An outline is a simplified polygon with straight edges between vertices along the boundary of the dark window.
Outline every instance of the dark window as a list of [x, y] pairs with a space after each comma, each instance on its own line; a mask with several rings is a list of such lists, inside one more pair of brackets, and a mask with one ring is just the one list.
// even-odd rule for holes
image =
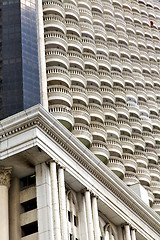
[[21, 212], [24, 213], [22, 212], [27, 212], [37, 208], [37, 202], [35, 197], [34, 199], [32, 199], [28, 201], [21, 204]]
[[73, 236], [74, 235], [70, 234], [70, 240], [73, 240]]
[[68, 221], [71, 222], [71, 213], [72, 212], [68, 211]]
[[74, 214], [74, 224], [77, 228], [78, 221], [76, 220], [78, 220], [76, 216]]
[[31, 223], [21, 227], [21, 232], [22, 230], [21, 234], [22, 232], [22, 237], [30, 235], [34, 233], [38, 232], [38, 226], [37, 221], [32, 223]]
[[35, 184], [36, 182], [36, 178], [35, 174], [32, 174], [32, 175], [25, 177], [21, 179], [20, 180], [20, 188], [22, 189], [26, 187], [28, 187]]

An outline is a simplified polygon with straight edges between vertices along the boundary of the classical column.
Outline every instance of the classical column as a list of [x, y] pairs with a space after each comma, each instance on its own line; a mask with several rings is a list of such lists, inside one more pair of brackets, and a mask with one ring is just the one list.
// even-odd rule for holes
[[88, 232], [88, 236], [89, 240], [94, 240], [93, 224], [92, 214], [91, 201], [90, 195], [90, 191], [86, 190], [84, 194], [85, 196], [86, 208], [87, 224]]
[[92, 208], [93, 220], [94, 234], [94, 238], [95, 240], [100, 239], [100, 231], [99, 222], [98, 209], [97, 202], [97, 198], [98, 197], [94, 196], [92, 198]]
[[64, 172], [64, 168], [60, 166], [58, 169], [58, 182], [59, 196], [60, 212], [61, 229], [61, 237], [62, 235], [61, 239], [64, 240], [68, 239], [67, 223], [66, 206], [66, 198], [65, 187]]
[[9, 227], [9, 239], [12, 240], [20, 240], [21, 238], [20, 218], [20, 186], [19, 179], [16, 177], [14, 177], [11, 182], [11, 186], [9, 192]]
[[52, 196], [52, 209], [53, 213], [54, 235], [55, 239], [61, 240], [61, 236], [60, 221], [59, 204], [58, 188], [57, 181], [57, 166], [56, 162], [50, 162], [50, 170], [51, 180]]
[[35, 169], [36, 171], [36, 187], [37, 203], [37, 207], [38, 227], [38, 239], [41, 240], [47, 239], [48, 240], [55, 240], [54, 238], [53, 227], [52, 208], [52, 204], [51, 187], [50, 170], [48, 165], [45, 164], [47, 163], [43, 163], [36, 165]]
[[11, 168], [9, 167], [0, 167], [0, 239], [3, 240], [9, 240], [9, 215], [8, 198], [8, 190], [10, 186], [10, 180]]
[[131, 240], [130, 226], [127, 224], [125, 226], [124, 224], [125, 236], [125, 240]]
[[131, 231], [131, 240], [136, 240], [136, 230], [132, 228]]

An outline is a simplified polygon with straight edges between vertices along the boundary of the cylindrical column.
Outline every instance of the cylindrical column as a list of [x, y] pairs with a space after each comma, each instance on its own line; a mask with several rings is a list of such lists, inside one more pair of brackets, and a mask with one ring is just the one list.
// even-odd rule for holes
[[88, 236], [89, 240], [94, 240], [93, 224], [92, 213], [91, 202], [90, 193], [87, 189], [85, 192], [86, 211], [87, 220]]
[[0, 239], [3, 240], [9, 240], [9, 215], [8, 210], [9, 212], [8, 203], [8, 190], [10, 186], [10, 180], [11, 168], [9, 167], [0, 167], [0, 237], [1, 235]]
[[125, 236], [125, 240], [131, 240], [130, 226], [127, 224], [125, 226], [124, 224]]
[[100, 239], [100, 231], [99, 222], [98, 209], [97, 204], [97, 200], [96, 196], [93, 196], [92, 199], [92, 210], [93, 218], [94, 234], [94, 238], [95, 240]]
[[52, 206], [53, 216], [54, 230], [54, 234], [55, 240], [57, 239], [61, 240], [61, 236], [60, 223], [59, 204], [58, 190], [57, 179], [57, 173], [56, 162], [50, 162], [50, 172], [51, 180], [52, 196]]
[[59, 196], [60, 212], [61, 229], [61, 234], [62, 238], [60, 239], [64, 240], [68, 239], [67, 224], [66, 207], [66, 202], [65, 187], [64, 172], [64, 168], [60, 167], [59, 166], [58, 173], [58, 182]]
[[9, 232], [10, 240], [20, 240], [21, 238], [20, 218], [20, 189], [19, 179], [15, 177], [14, 177], [11, 182], [11, 185], [9, 193], [9, 223], [10, 221], [9, 228]]
[[136, 240], [136, 230], [135, 229], [131, 229], [131, 240]]

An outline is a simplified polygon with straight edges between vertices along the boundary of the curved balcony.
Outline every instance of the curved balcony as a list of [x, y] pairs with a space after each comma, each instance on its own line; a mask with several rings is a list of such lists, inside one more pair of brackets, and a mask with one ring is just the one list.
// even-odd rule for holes
[[106, 41], [107, 37], [107, 36], [104, 26], [100, 26], [100, 25], [93, 24], [95, 33], [95, 37], [100, 38], [101, 38]]
[[145, 186], [149, 186], [151, 181], [150, 174], [149, 170], [145, 168], [139, 167], [137, 169], [137, 176], [141, 184]]
[[[138, 46], [137, 41], [137, 36], [134, 34], [136, 33], [128, 32], [128, 41], [130, 46], [131, 46], [135, 45]], [[137, 47], [136, 46], [136, 48], [137, 48]], [[138, 54], [138, 56], [139, 56], [139, 55]]]
[[143, 131], [142, 134], [143, 137], [145, 142], [151, 146], [153, 146], [154, 148], [155, 144], [155, 140], [152, 133], [151, 133], [147, 131]]
[[98, 70], [98, 64], [97, 60], [96, 55], [95, 55], [91, 53], [83, 53], [84, 60], [85, 66], [87, 65], [88, 67], [88, 65], [95, 69], [97, 72]]
[[[148, 100], [148, 105], [150, 112], [150, 117], [153, 116], [157, 117], [159, 114], [158, 104], [157, 104], [155, 100], [153, 100], [153, 99], [155, 95], [151, 95], [153, 96], [152, 100]], [[148, 97], [149, 99], [149, 94]]]
[[120, 141], [120, 140], [113, 138], [110, 137], [110, 139], [108, 136], [107, 141], [107, 146], [111, 156], [116, 156], [121, 157], [123, 152], [122, 147]]
[[[154, 49], [154, 45], [152, 39], [152, 37], [147, 37], [145, 38], [146, 40], [146, 44], [147, 48], [151, 48]], [[150, 31], [150, 33], [151, 33], [151, 32]]]
[[135, 114], [133, 115], [139, 118], [140, 113], [138, 104], [133, 101], [127, 101], [127, 105], [129, 112], [130, 113]]
[[115, 101], [115, 96], [112, 88], [110, 87], [105, 86], [101, 86], [100, 91], [101, 89], [101, 94], [103, 98], [103, 102], [106, 103], [104, 102], [109, 102], [114, 103]]
[[140, 167], [145, 167], [145, 169], [148, 165], [148, 159], [146, 153], [142, 150], [135, 150], [134, 155], [135, 159], [136, 157], [137, 165]]
[[51, 49], [46, 49], [45, 52], [46, 63], [48, 66], [53, 65], [55, 65], [55, 62], [57, 66], [59, 62], [63, 67], [64, 65], [67, 70], [69, 67], [69, 63], [67, 55], [68, 54], [64, 51], [59, 49], [55, 49], [53, 48]]
[[129, 171], [136, 172], [137, 167], [137, 163], [135, 157], [134, 159], [134, 155], [128, 153], [124, 153], [122, 156], [123, 162], [126, 170]]
[[[130, 53], [132, 57], [131, 59], [131, 61], [133, 57], [133, 60], [135, 56], [136, 57], [135, 61], [136, 60], [140, 58], [140, 54], [138, 46], [133, 45], [129, 45], [129, 47]], [[132, 44], [131, 42], [130, 44]], [[139, 64], [139, 62], [137, 63]], [[136, 41], [137, 41], [137, 40], [136, 39]], [[138, 65], [138, 66], [139, 66], [140, 65]]]
[[78, 138], [85, 146], [90, 147], [91, 144], [93, 140], [92, 138], [92, 134], [91, 134], [89, 126], [86, 125], [81, 123], [75, 123], [74, 128], [73, 126], [72, 134]]
[[152, 187], [146, 186], [143, 187], [147, 190], [149, 200], [150, 206], [153, 204], [154, 198], [153, 192], [151, 188]]
[[131, 58], [133, 66], [133, 68], [134, 70], [142, 73], [142, 66], [140, 60]]
[[152, 208], [156, 213], [160, 215], [160, 199], [155, 198], [153, 204]]
[[125, 135], [120, 135], [120, 139], [123, 151], [126, 153], [134, 153], [135, 147], [133, 141], [130, 139], [132, 138]]
[[126, 86], [125, 89], [126, 95], [128, 100], [130, 101], [131, 99], [135, 101], [133, 102], [137, 102], [137, 93], [134, 87], [132, 87]]
[[135, 131], [139, 133], [142, 133], [142, 128], [141, 121], [136, 117], [130, 117], [129, 120], [130, 125], [133, 131]]
[[115, 120], [117, 120], [118, 116], [118, 115], [115, 105], [111, 103], [103, 103], [102, 105], [105, 117], [107, 118], [111, 118]]
[[89, 103], [88, 108], [91, 118], [92, 119], [103, 123], [105, 119], [105, 117], [103, 109], [100, 105], [93, 103]]
[[121, 61], [122, 63], [123, 69], [126, 69], [130, 71], [131, 73], [133, 69], [132, 65], [132, 61], [126, 57], [121, 57]]
[[[123, 54], [128, 56], [129, 57], [130, 57], [130, 53], [128, 44], [128, 40], [127, 43], [127, 45], [123, 43], [119, 43], [119, 48], [121, 56]], [[119, 39], [120, 41], [120, 38]], [[122, 40], [121, 39], [121, 41], [122, 41]]]
[[132, 32], [132, 34], [135, 34], [135, 27], [133, 22], [126, 20], [126, 27], [127, 31]]
[[69, 48], [73, 48], [78, 49], [79, 52], [82, 52], [83, 48], [81, 38], [75, 35], [69, 34], [67, 34], [68, 49]]
[[108, 12], [110, 13], [108, 14], [113, 14], [114, 10], [114, 8], [111, 2], [111, 1], [106, 2], [105, 0], [103, 3], [104, 14], [105, 12], [107, 16]]
[[98, 51], [103, 53], [107, 55], [108, 57], [109, 52], [108, 47], [106, 41], [100, 39], [96, 39], [95, 41], [96, 45], [97, 53]]
[[63, 105], [50, 105], [49, 108], [49, 112], [58, 120], [68, 129], [71, 130], [74, 124], [74, 119], [71, 108], [68, 107]]
[[111, 65], [112, 68], [118, 68], [121, 72], [122, 70], [122, 66], [121, 61], [119, 57], [111, 56], [110, 54], [109, 58]]
[[111, 171], [112, 170], [120, 179], [123, 179], [124, 177], [125, 171], [125, 167], [124, 167], [122, 159], [117, 157], [110, 157], [109, 161], [107, 165]]
[[110, 40], [108, 40], [107, 43], [108, 48], [109, 52], [109, 53], [113, 54], [112, 53], [118, 54], [120, 57], [119, 47], [117, 42], [116, 44], [114, 40], [114, 42]]
[[151, 181], [151, 182], [150, 186], [152, 190], [154, 195], [156, 195], [160, 196], [160, 182], [158, 181]]
[[80, 23], [81, 31], [84, 35], [85, 34], [89, 35], [93, 40], [95, 36], [95, 35], [93, 26], [90, 24], [86, 22], [80, 22], [79, 25]]
[[70, 87], [71, 83], [70, 76], [68, 70], [64, 69], [66, 68], [60, 67], [55, 66], [53, 67], [47, 67], [46, 71], [47, 75], [47, 81], [49, 85], [61, 82], [67, 86]]
[[144, 87], [145, 86], [145, 82], [144, 77], [141, 73], [135, 72], [133, 72], [134, 80], [135, 78], [135, 83], [138, 85], [140, 85]]
[[129, 111], [127, 105], [124, 103], [118, 102], [117, 101], [115, 105], [119, 116], [121, 116], [122, 119], [123, 115], [125, 119], [129, 119]]
[[101, 83], [102, 84], [107, 85], [111, 87], [113, 87], [113, 80], [111, 76], [110, 72], [109, 72], [105, 70], [99, 69], [99, 71], [98, 71]]
[[110, 137], [115, 136], [118, 140], [120, 136], [120, 130], [118, 125], [117, 122], [109, 119], [108, 119], [106, 120], [105, 120], [104, 124], [106, 132], [107, 132], [107, 136]]
[[[126, 24], [124, 20], [125, 19], [120, 18], [115, 15], [116, 21], [118, 31], [119, 33], [119, 30], [125, 32], [126, 30]], [[120, 35], [118, 32], [118, 36]]]
[[113, 71], [112, 69], [111, 74], [113, 81], [114, 85], [121, 85], [123, 88], [125, 86], [125, 82], [124, 81], [123, 76], [120, 72], [116, 71]]
[[157, 163], [158, 161], [158, 157], [156, 153], [156, 150], [154, 148], [146, 147], [145, 152], [149, 161], [152, 163]]
[[50, 47], [56, 46], [57, 48], [58, 44], [61, 48], [63, 48], [64, 51], [67, 51], [68, 47], [67, 45], [67, 41], [64, 33], [53, 31], [48, 31], [44, 33], [44, 36], [45, 44], [47, 47], [52, 46]]
[[105, 142], [107, 138], [107, 132], [106, 132], [104, 124], [97, 122], [93, 122], [93, 120], [90, 124], [90, 127], [92, 135], [94, 140], [99, 140]]
[[103, 13], [103, 5], [101, 0], [91, 0], [92, 8], [95, 9], [99, 10], [99, 12]]
[[101, 68], [105, 69], [104, 68], [110, 71], [111, 69], [111, 67], [108, 56], [104, 55], [106, 54], [101, 54], [97, 53], [97, 62], [98, 60], [99, 70]]
[[87, 85], [87, 87], [86, 87], [89, 100], [92, 101], [97, 102], [99, 102], [97, 103], [101, 105], [103, 101], [103, 100], [100, 89], [99, 88], [92, 85]]
[[[105, 20], [107, 35], [108, 33], [110, 28], [115, 29], [116, 27], [116, 21], [113, 15], [113, 13], [112, 11], [112, 15], [107, 15], [109, 14], [104, 12], [104, 20]], [[110, 38], [114, 38], [114, 36], [117, 37], [116, 33], [112, 32], [110, 35]]]
[[[78, 6], [81, 7], [82, 6], [90, 10], [91, 10], [92, 7], [91, 2], [90, 0], [79, 0], [78, 2]], [[77, 1], [76, 0], [76, 2], [77, 2]]]
[[[151, 86], [153, 86], [153, 80], [151, 75], [146, 73], [143, 73], [144, 77], [145, 83]], [[146, 90], [147, 90], [147, 89], [146, 88]]]
[[73, 103], [72, 97], [70, 91], [70, 89], [64, 86], [60, 85], [52, 85], [47, 87], [48, 95], [48, 99], [51, 105], [52, 104], [63, 104], [69, 106], [67, 107], [71, 107]]
[[89, 100], [88, 97], [86, 89], [82, 87], [76, 85], [72, 85], [71, 88], [71, 94], [74, 102], [78, 102], [76, 101], [80, 102], [85, 105], [88, 105]]
[[127, 99], [126, 96], [125, 89], [122, 87], [118, 86], [114, 86], [113, 88], [116, 100], [116, 101], [123, 102], [125, 103]]
[[151, 119], [149, 117], [145, 116], [140, 116], [141, 120], [142, 127], [147, 128], [148, 128], [151, 132], [153, 128]]
[[83, 55], [77, 51], [70, 51], [72, 50], [68, 51], [68, 55], [70, 64], [79, 66], [79, 67], [82, 71], [84, 68], [84, 64]]
[[137, 174], [131, 171], [126, 171], [124, 177], [123, 181], [127, 184], [126, 185], [130, 186], [135, 184], [139, 183], [139, 181], [137, 177]]
[[[160, 129], [155, 129], [157, 130], [153, 130], [153, 132], [152, 132], [155, 140], [155, 144], [156, 142], [160, 142]], [[159, 119], [158, 118], [158, 120], [159, 120]]]
[[[127, 71], [123, 71], [123, 76], [125, 84], [125, 85], [129, 85], [128, 84], [133, 86], [132, 90], [135, 86], [135, 81], [133, 77], [133, 74]], [[128, 86], [125, 88], [130, 88]], [[127, 92], [126, 93], [127, 95]]]
[[66, 18], [65, 23], [66, 21], [66, 29], [68, 33], [71, 32], [76, 33], [74, 34], [80, 37], [81, 37], [81, 29], [78, 21], [70, 18]]
[[109, 157], [109, 152], [107, 148], [107, 144], [101, 141], [93, 140], [90, 150], [91, 152], [97, 156], [100, 160], [106, 164], [107, 164]]
[[44, 31], [46, 30], [51, 31], [58, 30], [62, 32], [64, 34], [66, 33], [66, 29], [65, 22], [64, 18], [60, 16], [51, 14], [47, 14], [47, 16], [44, 16], [43, 19], [44, 27]]
[[151, 71], [156, 72], [158, 75], [159, 73], [159, 66], [157, 62], [155, 61], [150, 60], [149, 62]]
[[150, 111], [149, 110], [147, 102], [141, 101], [139, 99], [138, 103], [141, 115], [142, 115], [141, 118], [142, 116], [141, 121], [143, 118], [143, 114], [145, 116], [149, 116]]
[[134, 142], [136, 149], [140, 149], [144, 150], [145, 148], [145, 143], [144, 139], [141, 134], [137, 133], [133, 133], [132, 136], [132, 141]]
[[159, 164], [153, 164], [149, 163], [148, 168], [150, 172], [151, 179], [154, 181], [159, 181], [160, 179], [160, 169], [158, 165]]
[[96, 10], [92, 10], [93, 22], [93, 24], [98, 25], [105, 27], [105, 23], [102, 13], [98, 12], [97, 9]]
[[73, 104], [72, 109], [73, 115], [75, 119], [75, 120], [79, 122], [80, 120], [84, 125], [85, 123], [89, 125], [91, 120], [90, 118], [90, 114], [89, 113], [88, 108], [80, 104]]
[[64, 3], [63, 6], [65, 10], [65, 14], [68, 15], [69, 15], [75, 18], [75, 20], [76, 18], [78, 22], [79, 20], [79, 12], [78, 7], [70, 3]]
[[76, 68], [72, 68], [72, 66], [69, 70], [70, 74], [70, 78], [73, 84], [80, 84], [85, 88], [87, 83], [84, 73], [84, 71]]
[[83, 50], [87, 52], [88, 50], [94, 53], [95, 55], [96, 53], [96, 48], [95, 41], [92, 39], [88, 37], [82, 37]]
[[49, 13], [53, 12], [54, 13], [56, 12], [62, 16], [65, 17], [65, 14], [62, 2], [57, 0], [52, 1], [48, 0], [50, 1], [46, 0], [43, 0], [43, 11], [44, 13], [49, 12]]
[[99, 76], [98, 72], [92, 69], [85, 69], [84, 71], [86, 79], [88, 83], [92, 83], [97, 86], [100, 87], [100, 85], [101, 85]]
[[147, 96], [146, 91], [142, 86], [138, 86], [138, 88], [136, 85], [135, 89], [137, 93], [138, 98], [140, 99], [144, 99], [145, 102], [147, 102]]
[[128, 133], [126, 134], [130, 136], [132, 132], [132, 129], [130, 123], [129, 125], [129, 120], [121, 118], [118, 118], [117, 123], [118, 121], [118, 125], [119, 127], [121, 132]]

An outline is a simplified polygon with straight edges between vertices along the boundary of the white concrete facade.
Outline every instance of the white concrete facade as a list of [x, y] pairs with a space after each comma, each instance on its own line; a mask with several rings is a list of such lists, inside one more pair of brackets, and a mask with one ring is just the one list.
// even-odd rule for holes
[[[20, 183], [26, 176], [36, 177], [36, 181], [35, 185], [29, 185], [23, 189], [21, 186], [19, 203], [22, 211], [15, 216], [20, 219], [20, 223], [19, 230], [24, 234], [20, 236], [22, 240], [47, 240], [45, 239], [57, 240], [58, 235], [61, 239], [68, 240], [72, 239], [76, 240], [91, 239], [95, 240], [99, 239], [108, 240], [159, 240], [160, 236], [160, 217], [143, 201], [99, 159], [95, 156], [52, 116], [39, 105], [3, 120], [0, 124], [0, 165], [4, 168], [12, 167], [12, 177], [20, 179]], [[35, 207], [32, 206], [35, 199], [37, 203]], [[6, 239], [5, 234], [2, 240], [10, 240], [11, 238]], [[5, 233], [9, 231], [5, 228], [3, 230]], [[17, 225], [15, 225], [15, 232], [17, 232]], [[28, 226], [33, 230], [31, 234]], [[0, 231], [2, 231], [2, 225], [0, 225]], [[0, 199], [5, 201], [7, 207], [7, 200]], [[3, 207], [1, 203], [0, 212]], [[10, 205], [12, 208], [12, 198]], [[32, 209], [27, 208], [32, 207]]]

